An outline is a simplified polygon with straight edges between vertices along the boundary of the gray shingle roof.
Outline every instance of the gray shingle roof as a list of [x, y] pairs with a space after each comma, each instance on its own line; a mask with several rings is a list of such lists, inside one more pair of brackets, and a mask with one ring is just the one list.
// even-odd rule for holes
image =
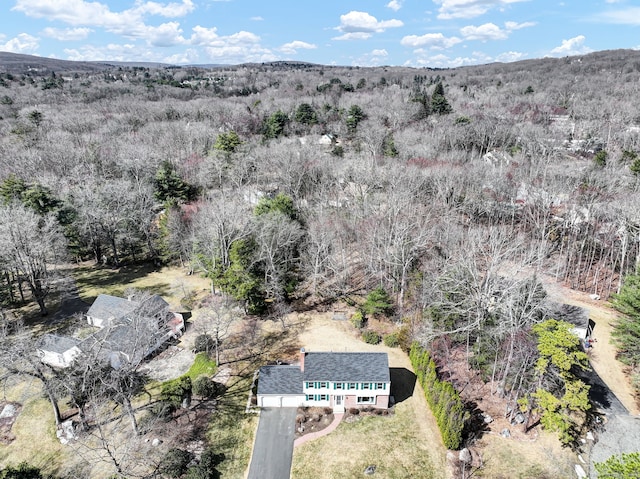
[[70, 337], [59, 336], [50, 334], [43, 335], [39, 345], [39, 350], [46, 351], [58, 353], [63, 353], [69, 350], [78, 345], [80, 341]]
[[573, 305], [547, 300], [543, 305], [543, 313], [545, 319], [556, 319], [556, 320], [569, 322], [575, 326], [586, 328], [589, 323], [589, 311], [585, 308]]
[[390, 378], [387, 353], [379, 352], [307, 352], [304, 361], [304, 368], [303, 381], [365, 382], [389, 382]]
[[138, 303], [122, 298], [104, 294], [100, 294], [89, 309], [86, 316], [102, 319], [107, 319], [111, 318], [120, 319], [132, 312], [138, 305]]
[[298, 366], [279, 365], [275, 366], [264, 366], [260, 368], [258, 387], [258, 394], [303, 394], [303, 381], [302, 374]]

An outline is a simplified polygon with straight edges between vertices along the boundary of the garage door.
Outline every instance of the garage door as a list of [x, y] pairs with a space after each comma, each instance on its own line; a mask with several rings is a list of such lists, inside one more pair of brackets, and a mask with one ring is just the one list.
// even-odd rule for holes
[[260, 401], [260, 407], [297, 407], [301, 404], [299, 396], [261, 396]]

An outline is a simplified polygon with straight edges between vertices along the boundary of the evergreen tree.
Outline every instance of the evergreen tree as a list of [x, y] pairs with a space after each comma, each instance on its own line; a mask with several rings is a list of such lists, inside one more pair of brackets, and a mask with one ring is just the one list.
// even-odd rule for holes
[[436, 114], [442, 115], [451, 113], [453, 111], [452, 108], [445, 97], [444, 88], [441, 82], [438, 82], [435, 87], [431, 99], [431, 111]]
[[214, 149], [228, 153], [233, 153], [242, 143], [238, 135], [235, 131], [231, 130], [231, 131], [225, 133], [221, 133], [216, 139], [214, 146]]
[[533, 326], [532, 330], [537, 335], [539, 357], [536, 363], [535, 369], [538, 376], [539, 385], [533, 397], [541, 414], [540, 422], [545, 429], [557, 432], [562, 443], [566, 445], [571, 444], [577, 437], [586, 419], [586, 413], [591, 407], [588, 397], [589, 387], [576, 374], [576, 370], [588, 370], [588, 357], [581, 347], [580, 340], [572, 331], [573, 327], [570, 323], [550, 319]]
[[314, 109], [311, 105], [307, 103], [302, 103], [297, 109], [295, 115], [295, 121], [304, 124], [308, 125], [312, 125], [318, 123], [317, 115]]
[[619, 479], [640, 478], [640, 452], [631, 452], [613, 456], [601, 463], [595, 463], [595, 468], [598, 474], [598, 479]]
[[612, 304], [621, 314], [614, 324], [614, 329], [612, 333], [613, 342], [617, 349], [617, 355], [618, 359], [632, 368], [632, 380], [636, 387], [640, 389], [640, 274], [632, 274], [625, 277], [620, 293], [612, 296]]
[[274, 139], [282, 135], [284, 132], [285, 127], [289, 121], [289, 117], [285, 113], [280, 110], [278, 110], [266, 119], [263, 125], [263, 134], [266, 139]]
[[197, 195], [197, 189], [182, 179], [176, 170], [173, 164], [168, 161], [164, 161], [155, 176], [155, 191], [154, 196], [160, 201], [171, 204], [183, 203], [194, 200]]
[[350, 132], [355, 132], [359, 123], [367, 117], [361, 107], [357, 105], [353, 105], [348, 109], [346, 120], [346, 124]]

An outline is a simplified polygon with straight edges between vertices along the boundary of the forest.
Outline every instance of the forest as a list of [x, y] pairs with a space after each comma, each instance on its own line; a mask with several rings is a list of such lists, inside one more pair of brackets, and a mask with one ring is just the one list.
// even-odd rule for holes
[[[625, 277], [634, 277], [640, 266], [640, 113], [634, 100], [640, 92], [640, 51], [618, 50], [558, 59], [551, 58], [441, 70], [394, 67], [363, 68], [280, 62], [208, 68], [92, 65], [74, 70], [73, 64], [0, 67], [0, 298], [3, 335], [10, 336], [19, 306], [34, 303], [42, 316], [51, 313], [50, 297], [65, 283], [62, 266], [89, 261], [101, 268], [143, 262], [180, 265], [209, 280], [211, 291], [237, 301], [246, 314], [268, 319], [341, 301], [359, 306], [362, 317], [384, 314], [397, 328], [395, 339], [407, 351], [417, 344], [443, 364], [454, 349], [464, 350], [469, 367], [479, 371], [527, 414], [526, 427], [539, 421], [571, 445], [583, 425], [589, 405], [575, 369], [587, 368], [578, 340], [565, 349], [563, 359], [543, 347], [557, 347], [570, 333], [562, 322], [542, 322], [546, 280], [608, 299], [638, 294], [624, 289]], [[627, 358], [640, 388], [638, 352]]]

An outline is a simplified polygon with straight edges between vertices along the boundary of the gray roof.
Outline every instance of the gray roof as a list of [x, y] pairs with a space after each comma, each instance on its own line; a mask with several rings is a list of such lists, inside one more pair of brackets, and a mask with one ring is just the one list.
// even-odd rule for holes
[[554, 319], [571, 323], [575, 326], [586, 328], [589, 323], [589, 311], [585, 308], [569, 304], [546, 300], [543, 305], [543, 314], [545, 319]]
[[387, 353], [379, 352], [305, 352], [303, 381], [363, 382], [390, 382], [390, 377]]
[[302, 374], [298, 366], [280, 365], [264, 366], [260, 368], [258, 387], [258, 394], [303, 394], [303, 383]]
[[102, 319], [107, 319], [112, 318], [120, 319], [131, 313], [138, 305], [138, 303], [122, 298], [104, 294], [100, 294], [94, 302], [87, 312], [87, 316]]
[[52, 334], [46, 334], [42, 336], [40, 341], [39, 348], [40, 350], [58, 353], [63, 353], [69, 350], [78, 345], [80, 341], [70, 337], [59, 336]]

